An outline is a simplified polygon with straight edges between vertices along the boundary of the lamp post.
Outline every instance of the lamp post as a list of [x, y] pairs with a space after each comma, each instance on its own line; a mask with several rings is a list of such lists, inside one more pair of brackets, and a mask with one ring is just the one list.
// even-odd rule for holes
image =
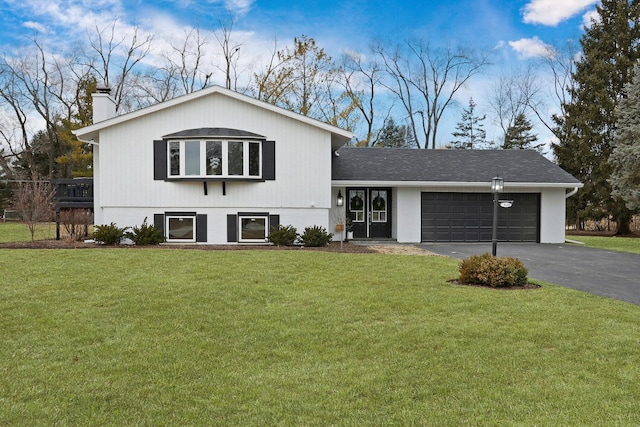
[[497, 253], [497, 231], [498, 209], [498, 204], [499, 194], [503, 192], [504, 186], [504, 182], [503, 178], [496, 177], [491, 180], [491, 191], [493, 195], [493, 213], [492, 236], [492, 255], [495, 257]]

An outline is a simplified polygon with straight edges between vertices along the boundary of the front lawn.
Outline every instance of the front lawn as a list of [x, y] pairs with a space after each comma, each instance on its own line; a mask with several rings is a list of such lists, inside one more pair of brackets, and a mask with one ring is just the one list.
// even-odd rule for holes
[[636, 253], [640, 254], [640, 238], [636, 237], [620, 237], [614, 236], [610, 237], [606, 236], [572, 236], [568, 236], [569, 239], [583, 243], [587, 246], [597, 248], [616, 251]]
[[0, 425], [203, 425], [282, 426], [449, 425], [640, 425], [640, 351], [640, 307], [546, 284], [539, 290], [505, 291], [452, 285], [446, 281], [457, 276], [457, 261], [444, 257], [292, 251], [213, 251], [125, 248], [78, 250], [0, 250], [0, 334]]
[[[19, 242], [27, 242], [31, 241], [31, 236], [29, 230], [25, 224], [13, 221], [8, 221], [4, 222], [0, 221], [0, 243]], [[35, 240], [55, 239], [56, 234], [55, 223], [48, 223], [46, 224], [41, 224], [37, 226], [35, 234]]]

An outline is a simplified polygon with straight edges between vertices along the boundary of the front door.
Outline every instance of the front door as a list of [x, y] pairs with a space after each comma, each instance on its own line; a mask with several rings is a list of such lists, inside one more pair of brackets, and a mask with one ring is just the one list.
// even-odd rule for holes
[[391, 220], [390, 216], [391, 200], [390, 201], [391, 190], [387, 188], [351, 188], [347, 190], [348, 197], [347, 202], [347, 215], [351, 220], [352, 230], [354, 233], [354, 238], [391, 238]]

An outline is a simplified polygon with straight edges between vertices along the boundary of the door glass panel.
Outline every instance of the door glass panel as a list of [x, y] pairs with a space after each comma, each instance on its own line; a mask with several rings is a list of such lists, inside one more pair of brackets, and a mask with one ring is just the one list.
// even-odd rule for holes
[[387, 222], [387, 190], [371, 190], [371, 208], [372, 222]]
[[351, 213], [353, 223], [354, 222], [365, 222], [364, 208], [365, 194], [364, 190], [349, 190], [349, 210]]

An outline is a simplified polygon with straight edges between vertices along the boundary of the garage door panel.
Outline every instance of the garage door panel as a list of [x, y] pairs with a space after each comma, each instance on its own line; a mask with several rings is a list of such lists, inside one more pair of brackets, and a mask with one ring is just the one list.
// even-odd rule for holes
[[[460, 242], [491, 241], [492, 237], [493, 215], [493, 198], [491, 193], [422, 193], [422, 241], [455, 241]], [[513, 206], [509, 208], [499, 208], [498, 225], [498, 240], [505, 241], [528, 241], [535, 242], [539, 240], [539, 205], [540, 197], [538, 193], [507, 194], [501, 195], [500, 200], [513, 200]]]

